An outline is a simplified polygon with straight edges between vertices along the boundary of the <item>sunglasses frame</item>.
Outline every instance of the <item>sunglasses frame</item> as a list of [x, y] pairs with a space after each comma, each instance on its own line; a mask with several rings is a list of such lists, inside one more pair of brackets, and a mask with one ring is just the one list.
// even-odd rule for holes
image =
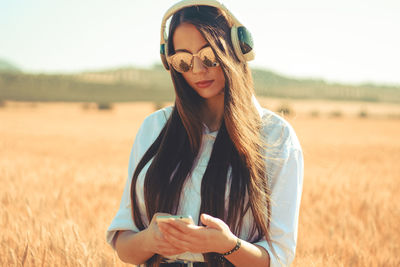
[[[201, 49], [196, 53], [192, 54], [193, 53], [183, 51], [179, 51], [176, 53], [172, 55], [167, 57], [167, 60], [171, 67], [172, 66], [177, 72], [181, 73], [185, 73], [188, 72], [193, 69], [193, 64], [194, 58], [195, 56], [199, 57], [200, 60], [204, 67], [209, 68], [217, 67], [220, 65], [218, 61], [217, 62], [215, 54], [214, 52], [210, 46], [206, 46]], [[181, 53], [191, 55], [192, 57], [190, 61], [190, 68], [186, 71], [182, 71], [177, 69], [172, 62], [175, 57], [179, 54], [183, 54]], [[211, 51], [215, 59], [216, 60], [212, 63], [216, 64], [213, 66], [208, 66], [204, 64], [200, 57], [201, 52], [206, 49], [212, 50]]]

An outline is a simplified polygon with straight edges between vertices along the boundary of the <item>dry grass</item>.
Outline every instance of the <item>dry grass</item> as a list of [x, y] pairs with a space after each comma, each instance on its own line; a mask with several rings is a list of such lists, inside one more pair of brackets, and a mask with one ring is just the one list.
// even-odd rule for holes
[[346, 117], [359, 117], [360, 112], [364, 112], [368, 117], [377, 118], [400, 118], [400, 105], [393, 103], [367, 102], [334, 101], [319, 100], [307, 99], [301, 100], [281, 99], [277, 98], [273, 99], [265, 98], [266, 99], [261, 98], [260, 103], [274, 111], [278, 110], [281, 106], [288, 106], [294, 110], [294, 116], [306, 116], [310, 117], [313, 112], [317, 112], [322, 117], [328, 117], [337, 112]]
[[[9, 103], [0, 110], [0, 224], [0, 266], [124, 266], [105, 241], [105, 232], [118, 207], [127, 172], [128, 158], [135, 133], [144, 117], [153, 111], [154, 104], [118, 104], [110, 111], [83, 110], [81, 104], [38, 104], [34, 106]], [[305, 160], [305, 178], [300, 220], [298, 248], [294, 266], [400, 266], [400, 234], [396, 226], [400, 221], [400, 131], [399, 120], [344, 117], [340, 118], [311, 118], [307, 116], [297, 116], [290, 119], [303, 145]]]

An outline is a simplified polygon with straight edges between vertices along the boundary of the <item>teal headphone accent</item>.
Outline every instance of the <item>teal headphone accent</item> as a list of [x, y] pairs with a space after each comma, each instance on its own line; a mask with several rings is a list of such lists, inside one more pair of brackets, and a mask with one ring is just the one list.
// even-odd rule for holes
[[163, 18], [161, 28], [160, 55], [163, 64], [166, 70], [170, 70], [170, 68], [167, 60], [168, 50], [168, 44], [166, 29], [166, 23], [168, 19], [172, 16], [178, 11], [184, 8], [192, 6], [211, 6], [219, 9], [223, 11], [233, 20], [234, 24], [231, 29], [231, 39], [236, 56], [243, 62], [253, 60], [255, 56], [253, 49], [253, 41], [252, 37], [250, 33], [234, 16], [223, 4], [215, 0], [184, 0], [177, 3], [167, 10]]
[[253, 48], [253, 44], [254, 45], [252, 37], [250, 33], [244, 26], [239, 26], [237, 32], [238, 32], [240, 47], [243, 54], [246, 54], [251, 52]]

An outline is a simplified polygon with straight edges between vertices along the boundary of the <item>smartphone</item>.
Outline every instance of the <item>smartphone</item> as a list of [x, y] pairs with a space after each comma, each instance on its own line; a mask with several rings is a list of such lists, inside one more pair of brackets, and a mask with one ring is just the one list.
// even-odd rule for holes
[[180, 220], [188, 224], [193, 224], [194, 226], [194, 222], [191, 216], [189, 215], [165, 215], [163, 216], [158, 216], [156, 217], [156, 221], [159, 222], [165, 221], [172, 218], [178, 220]]

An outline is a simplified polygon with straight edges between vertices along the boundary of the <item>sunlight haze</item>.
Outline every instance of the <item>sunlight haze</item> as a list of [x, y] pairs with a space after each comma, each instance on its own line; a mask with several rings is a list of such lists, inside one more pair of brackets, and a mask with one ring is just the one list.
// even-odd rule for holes
[[[301, 78], [312, 78], [338, 82], [360, 83], [369, 82], [389, 84], [400, 84], [400, 1], [394, 0], [381, 1], [377, 0], [323, 1], [310, 0], [298, 1], [250, 1], [231, 0], [222, 2], [252, 33], [255, 44], [256, 59], [249, 64], [253, 67], [260, 67], [286, 75]], [[159, 49], [160, 23], [163, 15], [168, 8], [177, 1], [164, 0], [148, 1], [125, 0], [107, 1], [99, 0], [73, 1], [27, 0], [15, 0], [13, 1], [0, 1], [0, 58], [11, 62], [26, 72], [71, 72], [119, 67], [124, 66], [149, 67], [155, 64], [160, 64]]]

